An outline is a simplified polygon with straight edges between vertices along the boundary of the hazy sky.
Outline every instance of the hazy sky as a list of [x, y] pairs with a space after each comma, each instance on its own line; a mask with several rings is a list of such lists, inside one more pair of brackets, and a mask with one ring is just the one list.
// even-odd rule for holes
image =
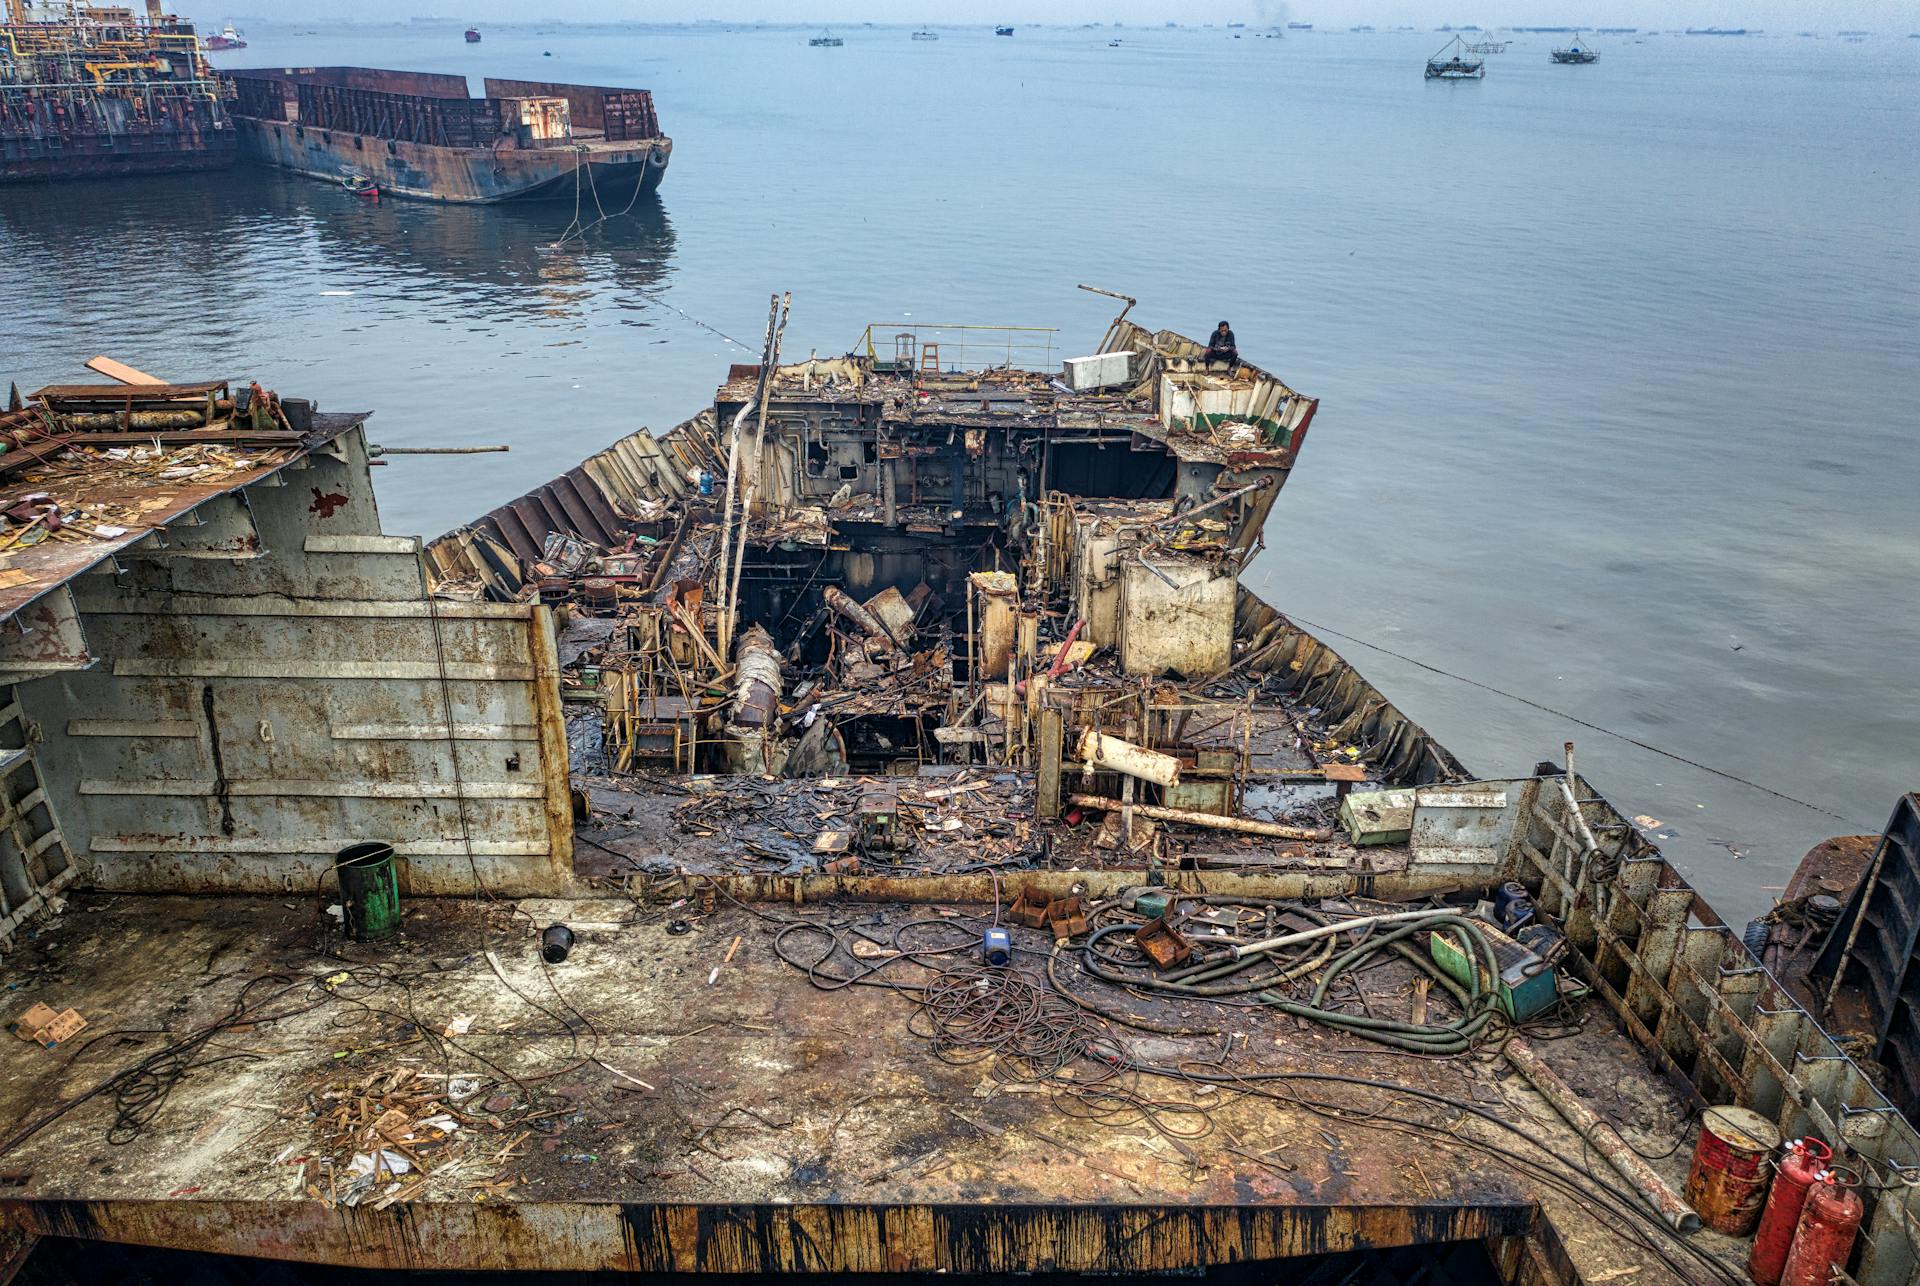
[[1722, 26], [1781, 30], [1858, 28], [1888, 31], [1920, 31], [1920, 0], [1594, 0], [679, 0], [667, 5], [628, 0], [553, 0], [533, 10], [519, 0], [254, 0], [240, 0], [233, 7], [264, 18], [389, 20], [413, 14], [440, 14], [472, 20], [511, 21], [545, 20], [679, 22], [707, 19], [784, 22], [846, 21], [987, 23], [1118, 21], [1139, 24], [1301, 20], [1331, 26], [1412, 24], [1426, 29], [1444, 23], [1494, 25], [1611, 25], [1668, 28]]

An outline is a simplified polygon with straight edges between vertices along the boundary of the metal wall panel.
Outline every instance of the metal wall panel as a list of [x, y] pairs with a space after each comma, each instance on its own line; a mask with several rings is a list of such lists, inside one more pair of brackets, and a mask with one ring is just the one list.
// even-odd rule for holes
[[235, 530], [232, 514], [137, 545], [71, 585], [94, 668], [42, 678], [20, 687], [22, 707], [39, 728], [47, 789], [76, 849], [91, 854], [94, 885], [120, 891], [308, 891], [329, 882], [332, 854], [362, 840], [393, 843], [402, 857], [403, 888], [414, 893], [446, 893], [554, 894], [570, 889], [571, 848], [566, 756], [551, 618], [543, 608], [516, 604], [431, 603], [426, 597], [417, 540], [380, 535], [360, 430], [352, 431], [330, 455], [312, 455], [267, 485], [208, 503], [250, 515], [251, 540], [188, 540]]

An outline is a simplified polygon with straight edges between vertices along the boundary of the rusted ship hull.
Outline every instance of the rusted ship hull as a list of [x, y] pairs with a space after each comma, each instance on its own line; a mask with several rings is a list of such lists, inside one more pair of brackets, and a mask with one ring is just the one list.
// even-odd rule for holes
[[[1261, 1261], [1262, 1280], [1436, 1280], [1512, 1282], [1741, 1282], [1746, 1243], [1707, 1231], [1679, 1197], [1693, 1108], [1732, 1102], [1841, 1150], [1869, 1200], [1853, 1280], [1915, 1286], [1920, 1137], [1573, 761], [1478, 779], [1337, 654], [1239, 583], [1318, 404], [1252, 364], [1210, 363], [1194, 341], [1117, 318], [1094, 356], [1053, 363], [1051, 337], [893, 324], [843, 357], [779, 363], [784, 304], [774, 301], [761, 364], [732, 368], [710, 406], [659, 438], [643, 430], [428, 547], [380, 532], [363, 421], [229, 384], [46, 387], [0, 423], [23, 447], [58, 429], [66, 456], [0, 455], [14, 545], [0, 551], [1, 778], [19, 804], [0, 864], [0, 918], [22, 994], [118, 1038], [74, 1053], [0, 1041], [0, 1239], [54, 1236], [367, 1267], [711, 1273], [1162, 1273]], [[1319, 1002], [1343, 962], [1506, 894], [1562, 941], [1503, 990], [1553, 981], [1556, 1008], [1469, 1030], [1451, 1015], [1494, 1014], [1487, 990], [1421, 985], [1414, 959], [1373, 959], [1351, 997]], [[336, 853], [371, 837], [390, 847], [406, 907], [403, 934], [349, 939], [333, 924]], [[1182, 944], [1232, 990], [1196, 991], [1143, 943]], [[1369, 1023], [1460, 1038], [1453, 1048], [1375, 1042]], [[126, 459], [90, 450], [153, 440], [167, 454]], [[544, 925], [567, 925], [573, 956], [546, 954]], [[80, 537], [26, 541], [54, 513]]]
[[212, 170], [232, 164], [238, 144], [202, 45], [191, 24], [162, 14], [154, 3], [142, 22], [129, 9], [55, 5], [28, 11], [10, 5], [0, 25], [0, 184]]
[[102, 134], [37, 137], [22, 135], [0, 135], [0, 183], [53, 181], [223, 170], [232, 166], [238, 155], [238, 135], [232, 127], [214, 129], [144, 132], [135, 134]]
[[470, 98], [464, 76], [356, 67], [240, 70], [223, 74], [231, 87], [244, 158], [331, 182], [356, 174], [371, 180], [385, 195], [466, 204], [576, 197], [601, 209], [620, 209], [660, 187], [671, 155], [672, 141], [661, 133], [651, 94], [646, 90], [488, 78], [483, 98]]
[[585, 156], [573, 151], [504, 151], [442, 147], [241, 118], [237, 121], [243, 158], [332, 182], [350, 173], [363, 173], [373, 180], [384, 195], [460, 204], [481, 204], [540, 199], [572, 199], [577, 187], [589, 202], [597, 191], [602, 207], [656, 191], [664, 179], [671, 153], [671, 142], [665, 139]]

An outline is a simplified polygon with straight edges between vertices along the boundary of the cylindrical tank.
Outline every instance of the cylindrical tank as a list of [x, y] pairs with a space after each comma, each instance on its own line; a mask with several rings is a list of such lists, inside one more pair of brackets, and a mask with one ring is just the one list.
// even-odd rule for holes
[[1750, 1252], [1747, 1274], [1760, 1286], [1778, 1286], [1810, 1186], [1831, 1161], [1831, 1149], [1819, 1139], [1804, 1137], [1791, 1140], [1777, 1166], [1777, 1170]]
[[1833, 1166], [1810, 1187], [1781, 1278], [1781, 1286], [1829, 1286], [1834, 1265], [1844, 1269], [1851, 1256], [1865, 1208], [1854, 1187], [1858, 1177], [1843, 1168]]
[[1746, 1236], [1758, 1220], [1768, 1185], [1768, 1159], [1780, 1143], [1778, 1130], [1765, 1116], [1746, 1108], [1722, 1105], [1705, 1110], [1684, 1193], [1707, 1227], [1730, 1236]]

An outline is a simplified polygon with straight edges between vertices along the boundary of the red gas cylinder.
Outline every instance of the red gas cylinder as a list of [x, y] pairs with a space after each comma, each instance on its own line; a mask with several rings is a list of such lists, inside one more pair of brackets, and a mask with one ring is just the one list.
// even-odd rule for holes
[[1850, 1258], [1865, 1208], [1854, 1188], [1858, 1183], [1858, 1176], [1838, 1166], [1824, 1172], [1809, 1189], [1794, 1240], [1781, 1277], [1781, 1286], [1829, 1286], [1835, 1265], [1843, 1269]]
[[1800, 1138], [1791, 1141], [1776, 1168], [1776, 1173], [1753, 1241], [1747, 1273], [1758, 1286], [1778, 1286], [1810, 1186], [1831, 1160], [1831, 1149], [1817, 1138]]

